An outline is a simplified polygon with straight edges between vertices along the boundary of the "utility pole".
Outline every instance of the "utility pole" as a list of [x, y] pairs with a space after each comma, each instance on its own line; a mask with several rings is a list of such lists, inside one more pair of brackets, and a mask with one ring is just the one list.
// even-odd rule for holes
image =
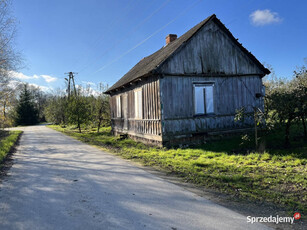
[[74, 74], [78, 74], [74, 72], [69, 72], [67, 73], [63, 73], [69, 76], [67, 77], [69, 78], [65, 78], [65, 79], [68, 83], [67, 91], [68, 95], [68, 98], [70, 98], [71, 92], [71, 84], [73, 84], [73, 89], [75, 97], [77, 96], [76, 87], [75, 88]]

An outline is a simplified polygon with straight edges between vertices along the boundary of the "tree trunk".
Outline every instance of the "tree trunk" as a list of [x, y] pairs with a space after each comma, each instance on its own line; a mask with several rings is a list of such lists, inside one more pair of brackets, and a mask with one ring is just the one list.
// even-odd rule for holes
[[81, 133], [81, 127], [79, 121], [78, 124], [79, 133]]
[[65, 119], [63, 115], [62, 118], [62, 124], [66, 125]]
[[102, 115], [102, 108], [100, 108], [99, 110], [98, 123], [97, 132], [98, 134], [100, 129], [101, 123], [103, 119], [101, 115]]
[[81, 133], [81, 129], [80, 120], [79, 114], [78, 113], [77, 126], [78, 124], [79, 133]]
[[97, 130], [97, 133], [99, 133], [100, 128], [102, 120], [103, 119], [99, 119]]
[[6, 118], [6, 101], [4, 101], [3, 108], [3, 114], [5, 120]]
[[307, 133], [305, 119], [304, 115], [301, 116], [301, 117], [304, 130], [304, 137], [307, 138]]
[[290, 145], [290, 134], [291, 120], [288, 120], [286, 124], [285, 137], [285, 146], [287, 149]]
[[254, 122], [255, 136], [255, 149], [257, 152], [258, 148], [258, 136], [257, 133], [258, 135], [257, 130], [257, 112], [255, 107], [254, 109]]

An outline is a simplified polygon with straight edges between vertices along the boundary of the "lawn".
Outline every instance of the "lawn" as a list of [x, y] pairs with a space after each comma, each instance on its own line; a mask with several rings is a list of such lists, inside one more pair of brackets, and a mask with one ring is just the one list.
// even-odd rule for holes
[[23, 131], [1, 131], [0, 134], [0, 166], [1, 168], [1, 164], [7, 155], [12, 149], [13, 148], [22, 132]]
[[292, 146], [288, 149], [283, 149], [283, 135], [282, 130], [278, 130], [268, 133], [262, 133], [262, 138], [261, 143], [267, 147], [264, 153], [253, 152], [252, 149], [253, 144], [251, 140], [242, 141], [240, 136], [230, 138], [205, 144], [204, 145], [191, 148], [178, 148], [170, 149], [147, 146], [129, 139], [120, 140], [122, 139], [112, 136], [110, 127], [101, 129], [101, 133], [97, 133], [95, 129], [84, 131], [80, 135], [75, 128], [64, 128], [53, 125], [49, 127], [74, 137], [86, 143], [94, 145], [121, 156], [124, 158], [138, 161], [144, 164], [161, 168], [182, 177], [187, 181], [224, 193], [230, 194], [245, 199], [253, 201], [262, 201], [271, 202], [283, 207], [290, 212], [299, 211], [304, 216], [307, 212], [307, 158], [306, 154], [307, 146], [298, 127], [295, 127], [292, 131]]

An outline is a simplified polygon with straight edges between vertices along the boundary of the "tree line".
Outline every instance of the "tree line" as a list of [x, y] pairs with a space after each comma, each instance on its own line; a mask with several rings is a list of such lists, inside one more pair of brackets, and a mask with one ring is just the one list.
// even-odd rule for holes
[[76, 125], [80, 133], [83, 128], [96, 127], [98, 132], [102, 126], [110, 126], [110, 109], [108, 96], [102, 93], [108, 88], [103, 84], [99, 84], [94, 90], [93, 86], [88, 86], [84, 87], [80, 86], [77, 87], [75, 93], [68, 96], [66, 90], [57, 90], [57, 92], [49, 93], [43, 92], [40, 88], [24, 83], [15, 83], [14, 88], [10, 89], [10, 97], [1, 98], [0, 103], [1, 110], [0, 125], [2, 128], [11, 126], [24, 125], [32, 125], [44, 122], [47, 122], [59, 125]]
[[110, 126], [110, 115], [109, 96], [103, 93], [107, 88], [107, 86], [101, 83], [96, 87], [94, 91], [92, 86], [82, 87], [80, 86], [76, 88], [73, 93], [68, 94], [64, 92], [60, 92], [56, 95], [54, 95], [49, 98], [45, 107], [45, 112], [46, 120], [55, 124], [62, 125], [76, 125], [80, 133], [82, 132], [82, 127], [86, 128], [93, 127], [97, 128], [97, 133], [102, 126]]
[[258, 149], [258, 129], [262, 130], [271, 131], [281, 128], [284, 128], [284, 141], [285, 147], [290, 147], [290, 134], [291, 126], [301, 124], [303, 132], [304, 138], [307, 139], [306, 121], [307, 117], [307, 71], [306, 66], [301, 66], [296, 72], [295, 70], [292, 79], [277, 78], [272, 67], [271, 70], [272, 74], [264, 80], [265, 91], [264, 100], [264, 109], [256, 106], [253, 107], [253, 113], [247, 112], [249, 108], [243, 107], [239, 108], [236, 112], [235, 121], [243, 122], [247, 118], [252, 119], [254, 123], [255, 148]]
[[293, 124], [301, 124], [304, 134], [305, 138], [307, 138], [306, 122], [307, 116], [307, 71], [306, 66], [302, 66], [296, 71], [294, 71], [294, 75], [291, 80], [278, 78], [274, 76], [270, 79], [264, 82], [267, 91], [265, 99], [265, 116], [267, 124], [278, 125], [284, 127], [285, 137], [285, 144], [287, 147], [290, 143], [290, 129]]

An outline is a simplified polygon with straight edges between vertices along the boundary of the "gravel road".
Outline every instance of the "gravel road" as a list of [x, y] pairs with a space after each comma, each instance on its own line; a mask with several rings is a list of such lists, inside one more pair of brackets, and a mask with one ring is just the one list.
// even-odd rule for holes
[[171, 230], [216, 229], [238, 230], [253, 229], [269, 229], [264, 225], [247, 223], [247, 217], [221, 206], [156, 176], [124, 160], [91, 146], [82, 143], [44, 126], [23, 127], [24, 133], [21, 138], [19, 147], [14, 155], [14, 164], [0, 185], [0, 229], [6, 230], [15, 229], [33, 230], [38, 229], [49, 230], [72, 229], [89, 230], [102, 229], [130, 230], [137, 229]]

